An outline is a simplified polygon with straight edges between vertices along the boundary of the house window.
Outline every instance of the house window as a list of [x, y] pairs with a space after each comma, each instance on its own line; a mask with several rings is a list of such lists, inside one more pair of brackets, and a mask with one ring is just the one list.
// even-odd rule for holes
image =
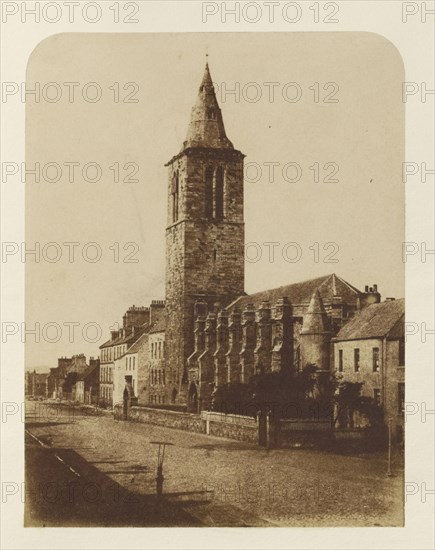
[[379, 357], [379, 348], [377, 347], [372, 349], [372, 358], [373, 372], [379, 372], [380, 368]]
[[399, 366], [404, 366], [405, 364], [405, 344], [404, 339], [400, 339], [399, 342], [399, 359], [398, 357], [399, 362]]
[[135, 357], [133, 357], [133, 370], [135, 370]]
[[405, 409], [405, 384], [403, 383], [398, 383], [398, 412], [403, 413]]
[[126, 356], [126, 362], [125, 360], [126, 364], [126, 369], [128, 369], [128, 359]]
[[339, 372], [343, 372], [343, 350], [339, 350], [338, 354], [338, 370]]
[[354, 351], [354, 370], [355, 372], [359, 372], [360, 368], [360, 350], [359, 348], [355, 348]]
[[373, 390], [373, 394], [374, 402], [378, 405], [380, 405], [380, 389], [376, 388]]

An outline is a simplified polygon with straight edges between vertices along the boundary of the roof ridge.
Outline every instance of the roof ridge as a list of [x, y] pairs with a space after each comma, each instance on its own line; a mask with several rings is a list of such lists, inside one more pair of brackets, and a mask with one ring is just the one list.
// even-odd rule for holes
[[[269, 289], [260, 290], [256, 292], [246, 295], [249, 296], [255, 296], [256, 294], [260, 294], [265, 292], [269, 292], [276, 291], [282, 288], [286, 288], [290, 286], [301, 285], [310, 282], [312, 282], [323, 279], [321, 284], [322, 284], [330, 278], [333, 274], [322, 276], [321, 276], [292, 283], [285, 284], [280, 286]], [[244, 296], [240, 296], [236, 299], [238, 300]]]
[[352, 290], [357, 292], [360, 294], [362, 294], [362, 292], [358, 289], [336, 274], [334, 273], [333, 275], [340, 281], [346, 285]]

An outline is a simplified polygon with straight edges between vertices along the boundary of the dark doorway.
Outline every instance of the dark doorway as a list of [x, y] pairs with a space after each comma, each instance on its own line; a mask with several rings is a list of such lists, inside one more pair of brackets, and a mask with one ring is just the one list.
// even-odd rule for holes
[[129, 392], [127, 387], [125, 387], [123, 394], [123, 419], [126, 420], [128, 419], [128, 415], [129, 397]]
[[268, 442], [267, 441], [267, 416], [265, 412], [261, 410], [260, 410], [258, 414], [258, 442], [260, 446], [266, 447]]
[[195, 383], [192, 382], [189, 388], [188, 400], [189, 406], [189, 412], [197, 413], [198, 411], [198, 398], [197, 389]]
[[176, 401], [177, 395], [178, 393], [176, 389], [174, 388], [172, 391], [171, 399], [172, 403], [175, 403]]

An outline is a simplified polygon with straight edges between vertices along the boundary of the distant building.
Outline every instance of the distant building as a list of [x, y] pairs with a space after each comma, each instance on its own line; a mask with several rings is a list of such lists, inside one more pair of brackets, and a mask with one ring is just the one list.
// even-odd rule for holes
[[[164, 314], [166, 304], [161, 300], [153, 300], [149, 307], [141, 307], [133, 306], [128, 309], [123, 317], [122, 329], [111, 332], [111, 338], [100, 347], [100, 401], [111, 407], [116, 403], [123, 399], [124, 391], [126, 383], [125, 376], [132, 377], [127, 380], [139, 385], [139, 380], [134, 374], [139, 367], [139, 358], [143, 363], [144, 369], [148, 361], [148, 350], [146, 345], [135, 351], [127, 357], [131, 348], [144, 334], [148, 334], [152, 328]], [[134, 396], [137, 397], [136, 392], [144, 390], [138, 390], [134, 388]], [[146, 349], [146, 355], [142, 353]], [[133, 390], [129, 386], [129, 392]]]
[[113, 401], [114, 404], [123, 402], [125, 386], [129, 386], [131, 396], [137, 399], [139, 390], [138, 378], [139, 372], [139, 366], [145, 366], [148, 359], [148, 332], [143, 332], [123, 355], [114, 361]]
[[334, 366], [336, 373], [342, 376], [343, 381], [356, 382], [363, 382], [362, 394], [373, 398], [383, 407], [385, 424], [391, 419], [394, 439], [399, 442], [403, 439], [405, 387], [405, 351], [404, 328], [405, 304], [403, 299], [390, 300], [377, 304], [370, 305], [359, 312], [341, 329], [333, 340], [335, 361]]
[[[77, 354], [69, 358], [67, 357], [62, 357], [58, 359], [58, 366], [55, 368], [51, 368], [47, 381], [47, 396], [56, 399], [72, 399], [73, 395], [73, 387], [78, 377], [85, 371], [88, 366], [86, 362], [86, 358], [84, 354]], [[63, 388], [66, 380], [69, 387]]]
[[27, 396], [40, 397], [47, 397], [47, 380], [50, 373], [37, 373], [35, 369], [34, 371], [27, 371], [25, 374], [25, 393]]
[[178, 390], [180, 379], [180, 375], [179, 370], [168, 366], [166, 358], [165, 331], [165, 320], [163, 317], [156, 326], [150, 331], [149, 340], [149, 381], [148, 404], [153, 405], [169, 404], [173, 405], [177, 402]]
[[97, 404], [99, 396], [100, 368], [99, 359], [95, 359], [91, 357], [89, 361], [89, 365], [85, 371], [79, 376], [77, 381], [75, 384], [75, 400], [81, 403], [88, 404]]

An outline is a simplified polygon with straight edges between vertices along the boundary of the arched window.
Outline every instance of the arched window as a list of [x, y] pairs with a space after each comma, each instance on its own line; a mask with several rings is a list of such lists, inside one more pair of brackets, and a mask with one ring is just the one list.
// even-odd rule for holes
[[216, 171], [216, 181], [214, 201], [215, 202], [214, 209], [215, 213], [214, 217], [218, 220], [222, 220], [224, 213], [224, 206], [223, 202], [224, 196], [224, 173], [223, 169], [220, 165]]
[[179, 214], [179, 175], [177, 170], [173, 175], [172, 180], [171, 188], [172, 200], [172, 221], [175, 222], [178, 220]]
[[204, 197], [205, 205], [205, 218], [213, 218], [213, 168], [209, 166], [206, 168], [205, 175], [205, 193]]

